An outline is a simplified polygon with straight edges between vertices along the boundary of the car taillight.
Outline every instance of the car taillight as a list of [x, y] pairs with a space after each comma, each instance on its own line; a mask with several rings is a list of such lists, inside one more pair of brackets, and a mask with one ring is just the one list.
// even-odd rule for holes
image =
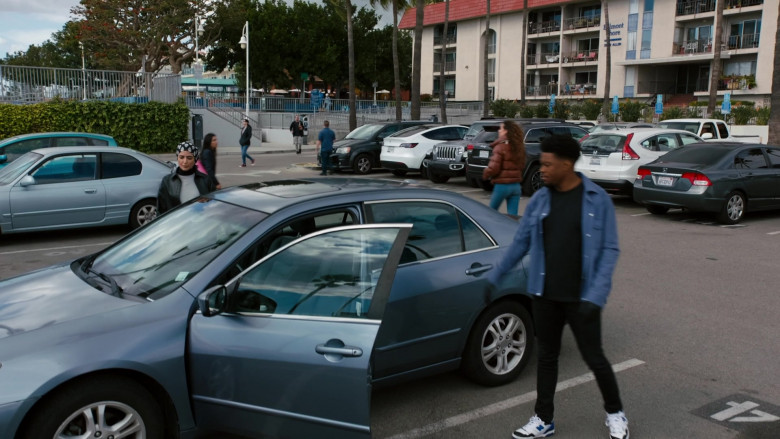
[[581, 138], [579, 139], [579, 143], [581, 144], [588, 138], [590, 134], [589, 133], [587, 134]]
[[639, 168], [637, 172], [637, 178], [638, 180], [642, 180], [644, 177], [649, 176], [651, 175], [651, 171], [649, 169], [645, 168]]
[[692, 185], [697, 186], [711, 186], [712, 183], [709, 178], [705, 175], [701, 173], [697, 172], [687, 172], [682, 174], [682, 178], [687, 179], [691, 182]]
[[472, 144], [468, 144], [466, 148], [469, 152], [470, 151], [474, 149], [474, 145]]
[[629, 145], [631, 140], [633, 136], [633, 133], [629, 133], [626, 138], [626, 140], [623, 146], [622, 153], [622, 160], [637, 160], [640, 158], [636, 153]]
[[404, 148], [413, 148], [417, 146], [419, 144], [417, 143], [401, 143], [399, 146], [399, 147]]

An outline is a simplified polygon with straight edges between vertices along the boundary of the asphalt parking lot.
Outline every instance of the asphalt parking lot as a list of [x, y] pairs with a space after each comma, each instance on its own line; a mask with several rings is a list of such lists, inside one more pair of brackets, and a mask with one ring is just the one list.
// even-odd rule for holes
[[[780, 354], [780, 309], [778, 249], [780, 245], [780, 213], [748, 214], [743, 224], [723, 227], [710, 218], [673, 210], [665, 216], [653, 216], [627, 198], [614, 197], [622, 250], [610, 298], [604, 313], [603, 335], [605, 352], [615, 367], [633, 438], [740, 438], [775, 439], [780, 437], [780, 380], [777, 373]], [[377, 390], [372, 400], [374, 438], [506, 438], [532, 414], [535, 395], [535, 367], [532, 363], [516, 382], [499, 388], [482, 388], [453, 373]], [[124, 226], [100, 229], [0, 236], [0, 278], [5, 278], [98, 251], [129, 231]], [[577, 351], [569, 332], [565, 333], [556, 403], [556, 438], [605, 438], [604, 414], [598, 389]], [[318, 172], [307, 166], [316, 161], [311, 148], [299, 156], [292, 153], [254, 155], [258, 165], [239, 169], [240, 157], [235, 154], [220, 154], [217, 171], [224, 187], [258, 180], [314, 176]], [[461, 177], [436, 185], [411, 174], [406, 178], [417, 183], [456, 191], [487, 204], [490, 193], [469, 187]], [[398, 179], [387, 172], [377, 172], [370, 177]]]

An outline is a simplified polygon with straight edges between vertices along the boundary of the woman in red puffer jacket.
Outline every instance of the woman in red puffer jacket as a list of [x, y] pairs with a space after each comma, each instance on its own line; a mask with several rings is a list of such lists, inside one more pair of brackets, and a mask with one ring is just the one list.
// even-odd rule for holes
[[526, 156], [523, 138], [523, 133], [520, 127], [513, 121], [505, 121], [500, 125], [498, 139], [490, 145], [493, 149], [491, 158], [487, 167], [483, 172], [483, 179], [492, 181], [494, 188], [490, 203], [491, 208], [498, 210], [505, 199], [507, 203], [507, 214], [518, 216], [518, 208], [522, 189], [521, 185]]

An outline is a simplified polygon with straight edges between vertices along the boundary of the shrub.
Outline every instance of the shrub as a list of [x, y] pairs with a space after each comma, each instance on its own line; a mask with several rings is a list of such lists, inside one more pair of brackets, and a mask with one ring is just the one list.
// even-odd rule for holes
[[432, 102], [432, 96], [433, 95], [425, 93], [427, 94], [421, 94], [420, 97], [420, 101], [423, 102]]
[[748, 106], [744, 105], [737, 106], [732, 106], [732, 115], [736, 124], [739, 125], [747, 125], [752, 118], [756, 116], [756, 110], [752, 105]]
[[521, 105], [519, 111], [520, 117], [525, 118], [533, 118], [534, 116], [534, 107], [533, 107], [529, 105]]
[[492, 112], [495, 117], [501, 117], [514, 118], [521, 106], [517, 103], [506, 99], [497, 99], [491, 103], [491, 108]]
[[684, 118], [686, 112], [680, 107], [670, 107], [666, 108], [660, 116], [659, 120], [673, 119]]
[[583, 100], [582, 107], [582, 112], [587, 120], [594, 120], [598, 119], [600, 113], [602, 108], [602, 102], [598, 100], [594, 99]]
[[766, 106], [767, 107], [761, 107], [756, 110], [756, 125], [768, 125], [768, 122], [770, 114], [770, 107]]
[[558, 99], [560, 100], [556, 100], [554, 107], [553, 116], [554, 118], [565, 119], [569, 119], [570, 109], [569, 104], [567, 100], [562, 100]]
[[534, 107], [534, 117], [541, 118], [548, 118], [550, 114], [549, 111], [549, 105], [547, 104], [539, 104]]
[[622, 118], [623, 121], [630, 122], [637, 122], [642, 115], [642, 111], [645, 106], [641, 103], [637, 101], [633, 100], [627, 100], [619, 105]]

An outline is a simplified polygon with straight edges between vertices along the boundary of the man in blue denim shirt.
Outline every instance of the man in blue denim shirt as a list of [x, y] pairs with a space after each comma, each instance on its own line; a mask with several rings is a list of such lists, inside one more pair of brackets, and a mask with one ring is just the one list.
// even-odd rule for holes
[[541, 143], [541, 172], [545, 186], [531, 198], [509, 251], [490, 276], [488, 294], [495, 288], [502, 276], [518, 263], [529, 252], [531, 259], [528, 269], [528, 292], [534, 296], [533, 310], [538, 346], [537, 398], [534, 415], [527, 424], [514, 432], [512, 438], [546, 437], [554, 434], [554, 395], [557, 381], [562, 332], [566, 322], [570, 325], [582, 357], [594, 374], [603, 397], [611, 438], [628, 439], [629, 432], [614, 372], [602, 349], [601, 338], [601, 313], [611, 289], [612, 276], [619, 254], [616, 220], [612, 201], [605, 191], [581, 174], [574, 171], [574, 165], [580, 154], [579, 142], [567, 136], [551, 136]]

